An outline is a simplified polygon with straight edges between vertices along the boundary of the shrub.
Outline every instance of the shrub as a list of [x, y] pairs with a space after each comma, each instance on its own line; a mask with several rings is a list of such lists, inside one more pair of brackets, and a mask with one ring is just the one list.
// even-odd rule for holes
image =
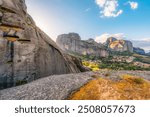
[[16, 82], [16, 86], [18, 86], [23, 85], [27, 83], [27, 80], [19, 80]]
[[85, 66], [89, 66], [91, 64], [87, 61], [84, 61], [83, 64]]
[[143, 84], [144, 83], [144, 79], [140, 77], [130, 75], [126, 74], [124, 75], [122, 75], [121, 78], [126, 80], [130, 82], [133, 82], [137, 84]]
[[143, 84], [144, 82], [143, 78], [136, 78], [135, 77], [134, 82], [138, 84]]
[[95, 74], [95, 75], [90, 76], [93, 78], [100, 78], [100, 76]]
[[91, 71], [99, 71], [99, 69], [100, 71], [99, 64], [95, 62], [83, 61], [83, 65], [91, 69], [93, 70]]

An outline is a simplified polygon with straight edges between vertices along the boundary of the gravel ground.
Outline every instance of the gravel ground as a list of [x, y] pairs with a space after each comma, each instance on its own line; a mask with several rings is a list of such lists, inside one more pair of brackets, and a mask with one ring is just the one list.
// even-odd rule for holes
[[0, 100], [63, 100], [67, 98], [71, 93], [71, 92], [75, 91], [91, 80], [92, 80], [92, 75], [96, 74], [103, 78], [109, 78], [113, 80], [117, 80], [121, 77], [118, 77], [123, 74], [129, 74], [142, 77], [148, 80], [150, 80], [150, 71], [114, 71], [102, 70], [99, 72], [88, 72], [76, 74], [60, 75], [51, 76], [37, 80], [31, 83], [24, 85], [7, 89], [3, 90], [0, 91]]
[[91, 74], [94, 74], [90, 72], [86, 73], [85, 71], [85, 73], [73, 74], [64, 75], [60, 75], [52, 76], [40, 79], [28, 84], [20, 86], [7, 89], [3, 90], [0, 91], [0, 100], [63, 100], [67, 98], [70, 93], [76, 90], [85, 84], [90, 80], [92, 79]]

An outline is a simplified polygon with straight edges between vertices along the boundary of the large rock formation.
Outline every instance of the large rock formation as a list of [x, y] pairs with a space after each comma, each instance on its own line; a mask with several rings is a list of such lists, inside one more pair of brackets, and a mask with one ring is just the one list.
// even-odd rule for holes
[[62, 53], [54, 41], [53, 41], [43, 32], [35, 25], [35, 23], [31, 17], [27, 12], [27, 8], [25, 4], [25, 0], [0, 0], [0, 89], [14, 86], [17, 84], [28, 82], [32, 81], [39, 78], [55, 74], [60, 74], [73, 73], [80, 72], [80, 70], [72, 60], [73, 59], [75, 59]]
[[109, 39], [108, 37], [106, 44], [111, 51], [123, 52], [127, 51], [132, 53], [133, 51], [133, 46], [132, 42], [125, 40], [117, 40], [116, 38], [110, 37]]
[[137, 47], [138, 48], [134, 47], [133, 50], [134, 52], [141, 55], [145, 55], [146, 54], [144, 50], [144, 49], [139, 48]]
[[39, 79], [30, 83], [21, 86], [9, 88], [8, 89], [0, 90], [0, 100], [63, 100], [67, 99], [68, 96], [73, 92], [77, 90], [88, 82], [94, 78], [90, 77], [95, 74], [92, 72], [83, 72], [85, 73], [73, 74], [57, 75], [49, 76], [45, 78]]
[[98, 43], [93, 40], [95, 39], [90, 39], [86, 41], [82, 40], [81, 39], [79, 35], [75, 33], [68, 33], [70, 34], [65, 34], [59, 35], [56, 41], [57, 45], [63, 50], [69, 53], [77, 53], [83, 55], [92, 55], [98, 57], [107, 57], [109, 54], [107, 50], [103, 45], [99, 44]]

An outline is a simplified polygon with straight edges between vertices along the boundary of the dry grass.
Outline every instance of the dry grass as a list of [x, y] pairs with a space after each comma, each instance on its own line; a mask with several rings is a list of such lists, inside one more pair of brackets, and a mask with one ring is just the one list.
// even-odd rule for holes
[[92, 77], [96, 77], [97, 79], [91, 81], [87, 84], [84, 86], [78, 91], [72, 95], [71, 95], [69, 99], [74, 100], [145, 100], [150, 99], [150, 82], [143, 79], [139, 77], [128, 75], [122, 75], [121, 78], [123, 78], [119, 81], [113, 81], [106, 79], [98, 78], [96, 75]]

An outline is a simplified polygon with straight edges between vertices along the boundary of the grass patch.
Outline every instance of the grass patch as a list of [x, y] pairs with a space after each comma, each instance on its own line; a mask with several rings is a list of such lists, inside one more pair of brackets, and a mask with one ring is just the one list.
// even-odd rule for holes
[[84, 86], [80, 88], [80, 90], [76, 92], [69, 97], [70, 100], [149, 100], [150, 98], [150, 82], [143, 79], [139, 77], [129, 75], [125, 74], [127, 75], [121, 75], [122, 79], [118, 81], [114, 81], [106, 79], [99, 78], [97, 75], [94, 75], [93, 77], [98, 79], [95, 79], [91, 81]]
[[143, 84], [144, 83], [144, 79], [140, 77], [130, 75], [126, 74], [124, 75], [122, 75], [121, 78], [130, 82], [132, 82], [138, 84]]

